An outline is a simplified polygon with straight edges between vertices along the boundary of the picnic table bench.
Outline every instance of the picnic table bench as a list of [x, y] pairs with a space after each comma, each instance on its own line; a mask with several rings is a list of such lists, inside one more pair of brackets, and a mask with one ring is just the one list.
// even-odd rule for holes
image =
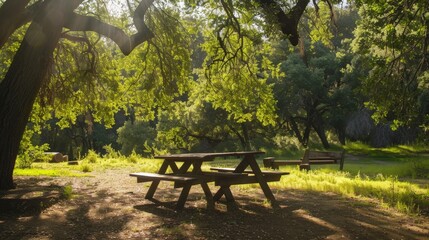
[[273, 157], [268, 157], [263, 159], [264, 167], [275, 169], [279, 169], [279, 166], [284, 165], [299, 165], [301, 170], [310, 170], [310, 165], [317, 164], [339, 164], [339, 169], [343, 171], [344, 162], [345, 150], [341, 151], [316, 151], [307, 149], [304, 154], [303, 158], [298, 160], [280, 160]]
[[[179, 198], [176, 205], [176, 209], [179, 210], [183, 208], [190, 190], [193, 185], [200, 185], [204, 192], [207, 202], [208, 208], [214, 208], [214, 201], [218, 201], [224, 196], [228, 202], [235, 202], [234, 198], [230, 189], [230, 185], [253, 183], [258, 183], [263, 191], [266, 197], [275, 208], [278, 205], [267, 183], [268, 182], [279, 181], [282, 175], [289, 173], [274, 171], [261, 171], [255, 159], [255, 155], [264, 153], [263, 152], [254, 151], [250, 152], [236, 152], [214, 153], [203, 153], [175, 154], [156, 156], [155, 158], [164, 160], [157, 174], [144, 172], [132, 173], [129, 175], [137, 178], [137, 182], [152, 182], [146, 194], [145, 199], [154, 200], [154, 196], [160, 181], [169, 181], [174, 183], [174, 188], [182, 188]], [[211, 161], [216, 157], [243, 157], [236, 168], [210, 168], [211, 172], [202, 171], [201, 166], [204, 161]], [[215, 186], [221, 186], [213, 196], [207, 184], [214, 181]], [[184, 162], [180, 167], [175, 163]], [[172, 169], [172, 173], [167, 173], [168, 168]], [[250, 167], [250, 169], [245, 168]]]

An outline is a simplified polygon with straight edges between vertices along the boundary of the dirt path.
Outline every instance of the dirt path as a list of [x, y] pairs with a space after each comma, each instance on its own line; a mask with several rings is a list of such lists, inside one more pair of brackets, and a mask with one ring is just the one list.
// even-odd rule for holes
[[[20, 216], [0, 213], [0, 239], [206, 239], [429, 239], [429, 218], [411, 217], [391, 211], [384, 210], [370, 203], [344, 198], [333, 194], [274, 189], [275, 195], [281, 205], [281, 209], [274, 210], [263, 201], [264, 197], [259, 189], [233, 188], [233, 192], [239, 205], [238, 209], [228, 209], [224, 203], [217, 203], [214, 211], [206, 210], [202, 191], [197, 185], [193, 189], [183, 211], [177, 212], [167, 207], [159, 206], [143, 198], [148, 186], [144, 184], [137, 184], [135, 179], [128, 176], [128, 172], [123, 170], [113, 170], [100, 174], [94, 173], [95, 177], [83, 178], [18, 178], [17, 183], [23, 187], [72, 185], [75, 196], [70, 200], [63, 200], [46, 209], [42, 213], [28, 216]], [[155, 196], [162, 201], [176, 201], [179, 192], [167, 185], [161, 187]]]

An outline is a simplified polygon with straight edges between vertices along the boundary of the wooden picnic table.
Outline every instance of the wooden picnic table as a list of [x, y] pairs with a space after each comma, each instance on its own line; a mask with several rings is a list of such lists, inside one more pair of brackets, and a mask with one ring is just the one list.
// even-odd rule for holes
[[[262, 171], [256, 161], [256, 156], [265, 153], [260, 151], [247, 151], [243, 152], [198, 153], [174, 154], [155, 156], [155, 159], [162, 159], [163, 163], [157, 173], [132, 173], [131, 176], [137, 177], [138, 182], [145, 182], [150, 181], [152, 182], [144, 198], [152, 200], [160, 182], [161, 181], [173, 181], [175, 187], [183, 187], [181, 193], [176, 205], [176, 209], [182, 209], [186, 201], [190, 190], [193, 185], [200, 185], [204, 192], [207, 202], [207, 208], [214, 208], [214, 201], [219, 201], [224, 195], [228, 202], [235, 202], [234, 198], [230, 189], [230, 185], [253, 183], [258, 183], [263, 191], [267, 200], [271, 203], [273, 207], [277, 207], [278, 205], [274, 196], [267, 182], [280, 180], [281, 175], [288, 174], [283, 172], [266, 171]], [[201, 168], [203, 162], [213, 161], [216, 157], [236, 157], [241, 159], [235, 168], [212, 168], [213, 172], [203, 172]], [[215, 182], [215, 186], [221, 186], [213, 196], [208, 186], [207, 182]], [[173, 173], [166, 173], [169, 167]], [[182, 162], [180, 168], [176, 163]]]

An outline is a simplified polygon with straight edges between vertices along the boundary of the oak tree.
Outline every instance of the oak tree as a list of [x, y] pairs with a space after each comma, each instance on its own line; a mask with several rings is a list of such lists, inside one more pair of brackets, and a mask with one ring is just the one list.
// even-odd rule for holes
[[[25, 28], [25, 33], [0, 84], [0, 189], [10, 189], [14, 187], [13, 177], [12, 177], [20, 142], [26, 126], [36, 98], [49, 79], [53, 62], [53, 55], [62, 39], [66, 39], [78, 41], [82, 40], [81, 35], [72, 34], [93, 32], [115, 43], [124, 55], [128, 55], [138, 46], [153, 38], [157, 30], [149, 28], [145, 20], [154, 0], [143, 0], [139, 2], [127, 1], [130, 11], [129, 15], [133, 20], [132, 29], [121, 28], [111, 23], [110, 18], [121, 18], [113, 13], [109, 18], [102, 18], [91, 13], [91, 9], [85, 11], [85, 7], [90, 3], [106, 4], [111, 1], [55, 0], [3, 0], [0, 9], [0, 49], [4, 46], [15, 32], [19, 29]], [[235, 30], [239, 29], [236, 19], [240, 18], [240, 13], [234, 9], [249, 9], [262, 14], [267, 23], [273, 23], [295, 46], [298, 42], [298, 34], [297, 27], [299, 19], [310, 0], [300, 0], [285, 10], [284, 5], [287, 1], [261, 0], [233, 1], [221, 0], [221, 10], [226, 12], [228, 16], [224, 23], [235, 28]], [[205, 4], [209, 8], [213, 2], [185, 1], [187, 5]], [[223, 39], [227, 38], [223, 33], [220, 29]], [[158, 1], [175, 3], [177, 1]], [[169, 3], [164, 5], [170, 7]], [[162, 46], [158, 49], [162, 51]]]

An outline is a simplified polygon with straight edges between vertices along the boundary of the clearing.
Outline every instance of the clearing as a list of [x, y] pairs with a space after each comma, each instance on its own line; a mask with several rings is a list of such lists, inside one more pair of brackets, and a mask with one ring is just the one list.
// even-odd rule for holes
[[[122, 169], [91, 173], [92, 177], [15, 177], [19, 188], [14, 193], [20, 193], [21, 198], [35, 192], [42, 197], [54, 199], [50, 205], [45, 203], [45, 208], [40, 212], [8, 213], [0, 212], [0, 239], [214, 239], [429, 239], [429, 218], [425, 216], [410, 216], [399, 213], [394, 210], [382, 208], [375, 203], [358, 199], [346, 198], [333, 194], [284, 189], [272, 189], [282, 209], [274, 210], [264, 201], [265, 197], [259, 188], [241, 187], [231, 187], [239, 206], [233, 210], [222, 203], [216, 203], [215, 210], [206, 210], [203, 192], [199, 186], [194, 186], [183, 211], [177, 212], [168, 206], [160, 206], [144, 199], [148, 184], [136, 184], [136, 179], [128, 176], [130, 171]], [[155, 195], [157, 199], [168, 202], [176, 201], [180, 190], [173, 190], [169, 183], [164, 183]], [[56, 201], [59, 194], [57, 190], [68, 185], [72, 186], [73, 194], [72, 199]], [[12, 194], [0, 193], [0, 199]], [[215, 187], [210, 183], [213, 192]]]

